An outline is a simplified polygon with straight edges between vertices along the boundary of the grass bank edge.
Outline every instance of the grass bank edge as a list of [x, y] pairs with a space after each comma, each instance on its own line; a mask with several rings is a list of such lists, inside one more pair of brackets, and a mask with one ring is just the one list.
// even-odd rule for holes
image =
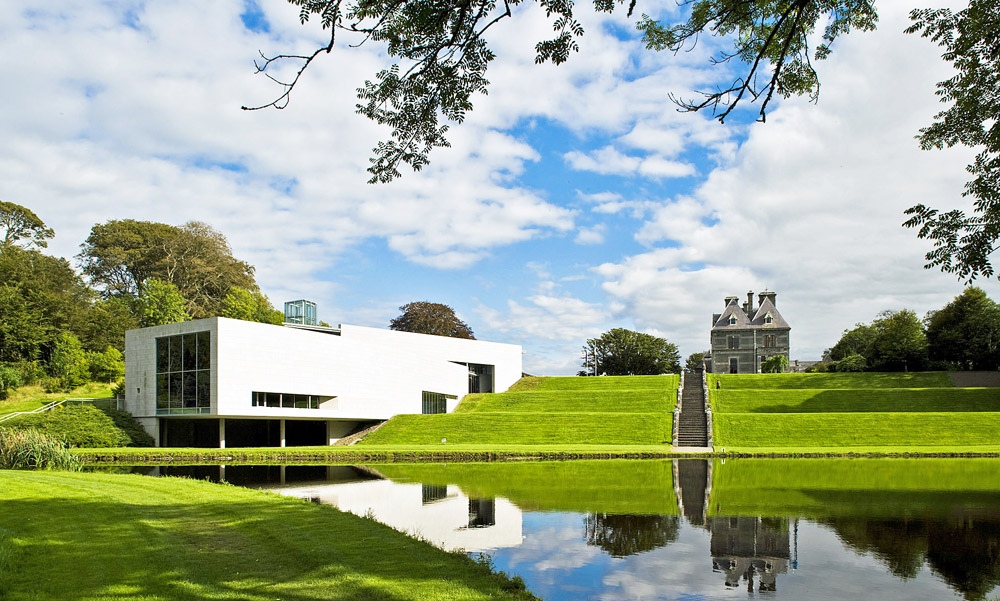
[[[371, 520], [299, 499], [197, 480], [114, 474], [85, 474], [50, 471], [0, 471], [6, 486], [0, 488], [0, 497], [5, 509], [0, 518], [5, 572], [1, 574], [3, 589], [12, 599], [85, 597], [97, 601], [120, 599], [126, 588], [130, 598], [187, 598], [259, 601], [276, 598], [353, 599], [381, 598], [456, 601], [493, 599], [515, 601], [535, 600], [518, 578], [510, 578], [460, 553], [449, 553]], [[120, 561], [121, 547], [129, 548], [130, 561]]]

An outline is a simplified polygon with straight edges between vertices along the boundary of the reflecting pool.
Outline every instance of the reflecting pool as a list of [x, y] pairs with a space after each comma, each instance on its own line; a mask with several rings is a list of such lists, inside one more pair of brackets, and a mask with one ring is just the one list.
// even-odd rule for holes
[[1000, 459], [918, 459], [666, 461], [588, 461], [525, 463], [283, 467], [194, 467], [158, 468], [161, 473], [224, 480], [327, 504], [377, 520], [446, 549], [489, 554], [496, 568], [522, 577], [532, 592], [546, 600], [713, 600], [717, 599], [834, 600], [1000, 599]]

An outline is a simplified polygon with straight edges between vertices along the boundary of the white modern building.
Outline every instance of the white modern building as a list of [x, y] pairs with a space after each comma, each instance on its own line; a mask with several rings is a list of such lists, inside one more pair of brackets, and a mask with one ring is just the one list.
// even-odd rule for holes
[[361, 427], [382, 421], [398, 414], [443, 413], [452, 411], [463, 396], [471, 392], [501, 392], [513, 385], [523, 375], [521, 346], [345, 325], [334, 328], [286, 323], [280, 326], [217, 317], [128, 331], [126, 335], [126, 408], [162, 446], [234, 447], [239, 446], [284, 446], [330, 444]]

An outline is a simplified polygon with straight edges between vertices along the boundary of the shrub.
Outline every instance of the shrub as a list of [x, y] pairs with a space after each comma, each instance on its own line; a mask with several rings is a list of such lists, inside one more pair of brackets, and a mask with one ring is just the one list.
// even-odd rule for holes
[[99, 409], [84, 405], [61, 406], [49, 412], [21, 416], [12, 421], [11, 427], [22, 429], [35, 428], [71, 447], [82, 447], [101, 448], [126, 446], [131, 440], [128, 434], [119, 429], [111, 418]]
[[761, 369], [762, 373], [784, 373], [788, 367], [788, 360], [786, 356], [782, 355], [775, 355], [765, 360], [761, 365]]
[[57, 469], [75, 471], [81, 470], [81, 463], [78, 458], [71, 454], [64, 444], [53, 437], [33, 429], [22, 429], [0, 428], [0, 469]]
[[14, 366], [0, 364], [0, 400], [6, 399], [9, 391], [16, 390], [23, 383], [20, 372]]
[[127, 435], [129, 439], [127, 446], [136, 447], [151, 447], [155, 446], [155, 442], [152, 436], [148, 434], [139, 422], [128, 412], [115, 409], [105, 409], [104, 413], [108, 415], [113, 421], [116, 427]]
[[837, 372], [863, 372], [867, 366], [867, 362], [864, 356], [854, 353], [846, 356], [837, 363]]

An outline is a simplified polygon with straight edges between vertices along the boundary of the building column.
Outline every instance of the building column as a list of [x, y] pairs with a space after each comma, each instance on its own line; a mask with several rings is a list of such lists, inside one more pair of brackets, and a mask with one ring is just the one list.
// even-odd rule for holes
[[330, 420], [326, 420], [326, 430], [328, 442], [328, 446], [332, 446], [336, 440], [333, 438], [332, 426], [332, 422]]
[[220, 442], [219, 444], [219, 448], [226, 448], [226, 437], [225, 422], [225, 418], [220, 418], [219, 423], [219, 438]]
[[286, 419], [280, 419], [279, 421], [280, 427], [279, 425], [280, 435], [279, 433], [280, 439], [280, 447], [286, 447]]

